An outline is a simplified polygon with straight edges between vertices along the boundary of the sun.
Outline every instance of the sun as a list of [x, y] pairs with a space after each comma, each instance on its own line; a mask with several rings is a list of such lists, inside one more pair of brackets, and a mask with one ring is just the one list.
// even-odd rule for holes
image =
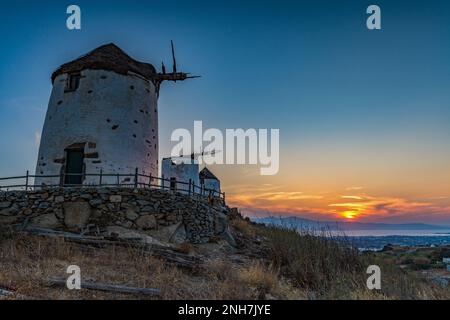
[[358, 212], [357, 211], [347, 210], [349, 211], [344, 211], [342, 214], [345, 218], [351, 220], [355, 218], [357, 216]]

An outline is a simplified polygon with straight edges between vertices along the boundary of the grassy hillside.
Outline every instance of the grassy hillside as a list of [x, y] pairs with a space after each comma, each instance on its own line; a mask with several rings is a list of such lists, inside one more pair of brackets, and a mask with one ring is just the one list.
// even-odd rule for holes
[[[67, 266], [75, 264], [81, 267], [83, 281], [125, 285], [135, 287], [159, 288], [162, 296], [151, 299], [450, 299], [450, 291], [431, 282], [414, 267], [405, 268], [403, 258], [391, 252], [362, 254], [343, 243], [338, 243], [324, 236], [322, 232], [305, 234], [253, 224], [240, 217], [234, 217], [230, 222], [233, 235], [237, 243], [237, 248], [230, 247], [225, 241], [219, 239], [205, 245], [193, 245], [185, 243], [173, 248], [174, 252], [198, 258], [198, 266], [188, 269], [169, 263], [164, 259], [139, 248], [113, 245], [97, 246], [68, 242], [63, 239], [33, 236], [4, 231], [0, 237], [0, 288], [14, 292], [5, 299], [150, 299], [143, 296], [86, 290], [70, 290], [48, 286], [47, 279], [54, 277], [67, 277], [66, 270]], [[366, 267], [373, 264], [381, 267], [382, 290], [371, 290], [366, 289]]]

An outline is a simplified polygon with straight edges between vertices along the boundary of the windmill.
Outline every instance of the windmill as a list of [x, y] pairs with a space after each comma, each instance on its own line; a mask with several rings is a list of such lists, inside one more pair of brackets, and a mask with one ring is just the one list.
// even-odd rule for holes
[[172, 82], [183, 81], [187, 79], [198, 78], [201, 76], [190, 76], [190, 73], [178, 72], [177, 70], [177, 66], [173, 41], [171, 39], [171, 47], [173, 67], [172, 68], [172, 72], [167, 73], [165, 65], [163, 61], [161, 66], [162, 72], [158, 73], [157, 74], [154, 81], [156, 88], [158, 96], [159, 96], [159, 92], [160, 86], [163, 81], [174, 81]]

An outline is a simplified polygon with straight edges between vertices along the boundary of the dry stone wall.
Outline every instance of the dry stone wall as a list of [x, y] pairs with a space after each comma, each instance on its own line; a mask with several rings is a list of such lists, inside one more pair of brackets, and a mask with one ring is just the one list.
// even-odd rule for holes
[[54, 189], [34, 191], [16, 191], [0, 192], [0, 226], [18, 225], [24, 227], [38, 227], [79, 232], [91, 227], [100, 229], [113, 226], [144, 231], [156, 231], [166, 227], [178, 225], [177, 230], [183, 230], [177, 234], [177, 242], [188, 241], [194, 243], [205, 243], [218, 236], [225, 235], [228, 229], [228, 208], [219, 202], [211, 205], [203, 199], [194, 199], [184, 194], [155, 189], [103, 188], [82, 188], [80, 189]]

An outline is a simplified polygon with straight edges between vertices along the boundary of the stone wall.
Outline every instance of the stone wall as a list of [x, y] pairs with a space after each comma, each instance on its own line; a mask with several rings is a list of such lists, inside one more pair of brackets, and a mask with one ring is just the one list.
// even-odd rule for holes
[[194, 243], [205, 243], [218, 236], [226, 234], [228, 229], [227, 207], [220, 203], [210, 205], [203, 199], [195, 199], [183, 194], [155, 189], [105, 188], [83, 188], [81, 189], [54, 189], [34, 191], [16, 191], [0, 192], [0, 226], [17, 225], [38, 227], [79, 232], [91, 227], [102, 229], [113, 226], [142, 231], [151, 233], [171, 226], [177, 230], [177, 242], [188, 241]]

